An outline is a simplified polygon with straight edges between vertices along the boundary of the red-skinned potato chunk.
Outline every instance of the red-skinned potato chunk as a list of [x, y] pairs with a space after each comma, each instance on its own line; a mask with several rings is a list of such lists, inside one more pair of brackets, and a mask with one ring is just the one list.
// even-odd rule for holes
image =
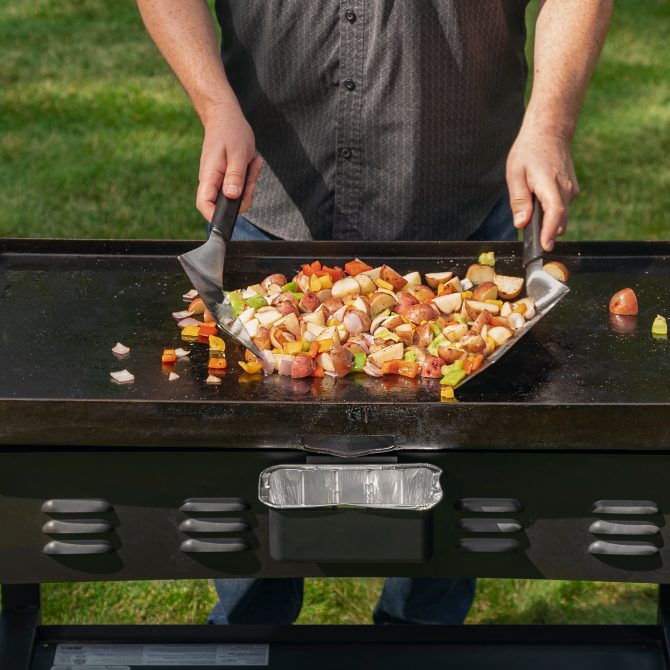
[[418, 304], [410, 306], [404, 313], [403, 316], [413, 323], [417, 324], [417, 325], [436, 318], [437, 314], [434, 308], [431, 304]]
[[270, 275], [264, 279], [261, 283], [262, 287], [267, 290], [270, 286], [270, 285], [275, 284], [281, 287], [288, 283], [285, 275], [277, 273]]
[[469, 353], [481, 353], [487, 345], [481, 335], [472, 331], [470, 331], [460, 339], [460, 343], [464, 350]]
[[484, 325], [487, 325], [490, 321], [492, 317], [490, 312], [487, 310], [482, 310], [476, 318], [473, 324], [472, 329], [475, 333], [480, 334]]
[[498, 295], [498, 290], [496, 284], [492, 282], [484, 282], [476, 287], [473, 293], [474, 300], [479, 301], [493, 300], [497, 299]]
[[402, 316], [404, 316], [409, 309], [414, 305], [418, 303], [417, 299], [409, 293], [405, 292], [400, 294], [398, 301], [394, 307], [394, 311]]
[[421, 377], [437, 379], [441, 378], [441, 368], [443, 364], [443, 360], [441, 358], [432, 356], [427, 356], [421, 367]]
[[384, 264], [381, 268], [379, 278], [392, 285], [394, 291], [397, 291], [404, 287], [407, 283], [403, 276], [388, 266]]
[[318, 298], [314, 292], [310, 291], [306, 291], [300, 300], [299, 305], [300, 309], [306, 312], [313, 312], [318, 308], [320, 303]]
[[625, 316], [633, 316], [638, 314], [638, 303], [636, 295], [631, 288], [625, 288], [615, 293], [612, 297], [609, 304], [609, 311], [613, 314]]
[[314, 361], [308, 356], [304, 354], [300, 354], [295, 356], [291, 373], [292, 378], [303, 378], [312, 375], [315, 369]]
[[451, 364], [465, 356], [464, 352], [453, 348], [447, 343], [438, 346], [438, 354], [441, 359], [447, 364]]
[[425, 348], [431, 343], [434, 338], [430, 323], [427, 322], [423, 324], [418, 326], [414, 332], [413, 343], [419, 347]]
[[256, 337], [253, 338], [253, 341], [259, 349], [263, 349], [270, 350], [272, 346], [270, 338], [270, 331], [267, 327], [259, 326]]
[[330, 354], [335, 374], [340, 377], [346, 375], [352, 370], [354, 363], [354, 357], [350, 350], [341, 345], [336, 345], [331, 349]]
[[279, 302], [276, 306], [282, 315], [285, 316], [292, 313], [296, 315], [299, 313], [298, 309], [294, 303], [287, 300]]

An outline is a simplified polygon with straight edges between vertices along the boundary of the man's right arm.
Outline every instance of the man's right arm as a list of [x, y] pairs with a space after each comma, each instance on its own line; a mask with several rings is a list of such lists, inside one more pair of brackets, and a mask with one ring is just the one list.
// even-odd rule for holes
[[[255, 154], [255, 141], [253, 133], [241, 110], [236, 97], [228, 81], [219, 53], [214, 25], [206, 0], [136, 0], [147, 30], [188, 94], [205, 130], [200, 166], [196, 206], [208, 221], [212, 218], [215, 202], [222, 185], [225, 196], [238, 198], [244, 189], [242, 211], [250, 206], [257, 176], [262, 162]], [[245, 172], [248, 177], [244, 185]]]

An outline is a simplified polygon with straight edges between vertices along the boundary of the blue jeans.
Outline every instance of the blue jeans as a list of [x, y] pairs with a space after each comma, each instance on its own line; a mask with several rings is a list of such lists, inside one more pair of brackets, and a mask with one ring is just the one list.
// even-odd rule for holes
[[[476, 580], [467, 578], [398, 578], [386, 578], [380, 598], [373, 612], [373, 621], [378, 624], [462, 624], [474, 600]], [[214, 581], [219, 598], [208, 619], [210, 624], [291, 624], [298, 618], [302, 604], [305, 580], [299, 578], [270, 579], [218, 579]], [[470, 236], [469, 240], [517, 240], [517, 232], [513, 225], [508, 193], [504, 193], [480, 227]], [[233, 240], [259, 241], [278, 238], [268, 235], [245, 219], [239, 216], [232, 236]]]

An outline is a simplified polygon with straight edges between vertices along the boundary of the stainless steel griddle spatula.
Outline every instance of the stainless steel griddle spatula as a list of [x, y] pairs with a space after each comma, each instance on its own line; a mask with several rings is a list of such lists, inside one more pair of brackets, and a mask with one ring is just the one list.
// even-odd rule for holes
[[181, 264], [192, 283], [221, 330], [262, 359], [262, 355], [248, 334], [243, 324], [236, 316], [230, 304], [224, 299], [223, 284], [223, 277], [226, 249], [226, 244], [230, 239], [240, 208], [241, 198], [235, 200], [227, 198], [220, 191], [211, 224], [211, 232], [207, 241], [201, 246], [178, 257]]
[[567, 286], [543, 271], [543, 251], [540, 241], [541, 223], [543, 216], [542, 208], [537, 198], [534, 196], [534, 207], [531, 220], [526, 229], [524, 235], [523, 264], [526, 269], [526, 293], [533, 301], [538, 312], [545, 313], [558, 303], [569, 290]]
[[569, 292], [569, 288], [543, 271], [543, 257], [544, 253], [540, 241], [541, 226], [543, 217], [543, 211], [538, 199], [534, 197], [533, 201], [534, 207], [531, 219], [524, 232], [523, 264], [526, 269], [526, 295], [534, 301], [536, 313], [534, 317], [516, 334], [493, 352], [476, 372], [467, 376], [456, 387], [456, 389], [472, 379], [497, 361], [523, 337], [544, 316]]

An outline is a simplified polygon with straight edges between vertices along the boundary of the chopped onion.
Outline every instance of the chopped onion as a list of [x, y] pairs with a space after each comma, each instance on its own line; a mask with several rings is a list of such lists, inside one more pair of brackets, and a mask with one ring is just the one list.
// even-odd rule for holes
[[180, 376], [174, 372], [170, 372], [168, 378], [169, 381], [174, 381], [178, 379], [179, 379]]
[[339, 376], [336, 372], [327, 370], [324, 370], [324, 375], [335, 378], [338, 378]]
[[128, 370], [125, 369], [120, 371], [114, 372], [110, 372], [112, 379], [116, 382], [122, 384], [126, 384], [134, 382], [135, 378]]
[[178, 322], [179, 328], [183, 328], [187, 326], [200, 326], [204, 324], [202, 322], [192, 317], [187, 317]]
[[130, 348], [126, 346], [119, 342], [117, 342], [115, 346], [112, 348], [112, 352], [117, 355], [124, 356], [128, 354], [130, 350]]
[[219, 377], [210, 374], [206, 379], [206, 383], [212, 385], [216, 385], [221, 383], [221, 379]]
[[271, 351], [267, 350], [261, 350], [263, 369], [266, 374], [273, 374], [275, 367], [275, 359], [274, 355]]
[[172, 317], [178, 321], [191, 316], [191, 312], [187, 310], [182, 310], [184, 311], [180, 311], [174, 312], [172, 313]]
[[333, 318], [339, 321], [342, 321], [344, 317], [346, 310], [347, 305], [344, 305], [332, 314], [332, 318]]
[[461, 289], [464, 291], [468, 291], [472, 289], [473, 285], [472, 281], [466, 278], [465, 278], [461, 280]]
[[279, 375], [286, 376], [291, 376], [293, 368], [294, 362], [294, 356], [283, 356], [279, 363], [279, 367], [278, 371]]
[[363, 368], [363, 371], [368, 375], [372, 377], [382, 377], [383, 375], [381, 369], [372, 363], [368, 361]]
[[354, 312], [349, 312], [345, 314], [343, 323], [345, 327], [349, 333], [354, 334], [360, 333], [363, 329], [363, 324], [362, 320], [359, 315]]
[[191, 350], [186, 350], [182, 348], [178, 348], [174, 350], [177, 357], [177, 358], [181, 358], [189, 355], [190, 351]]
[[198, 295], [198, 294], [197, 290], [193, 289], [192, 289], [183, 295], [183, 299], [190, 302], [191, 301], [195, 299]]

